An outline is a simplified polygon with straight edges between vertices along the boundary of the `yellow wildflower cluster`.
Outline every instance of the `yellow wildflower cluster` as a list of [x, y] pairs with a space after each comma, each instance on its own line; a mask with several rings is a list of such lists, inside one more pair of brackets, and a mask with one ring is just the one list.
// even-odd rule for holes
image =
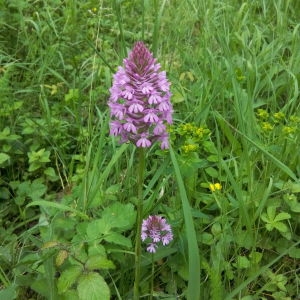
[[197, 152], [199, 149], [200, 144], [208, 138], [210, 134], [210, 130], [204, 126], [196, 126], [195, 124], [191, 123], [184, 123], [177, 126], [172, 126], [169, 131], [174, 140], [176, 138], [180, 145], [181, 144], [180, 148], [183, 154], [189, 154], [187, 153]]
[[194, 152], [198, 150], [199, 146], [195, 144], [185, 144], [187, 145], [183, 145], [181, 148], [184, 153]]
[[199, 126], [199, 127], [191, 123], [187, 123], [179, 125], [177, 132], [179, 133], [179, 135], [187, 137], [199, 142], [210, 135], [210, 130], [207, 128], [203, 126]]
[[261, 120], [265, 120], [269, 118], [269, 114], [266, 110], [262, 109], [258, 109], [256, 113], [257, 117]]
[[209, 186], [209, 188], [211, 192], [220, 191], [222, 189], [222, 185], [219, 183], [210, 183]]
[[288, 119], [284, 112], [280, 111], [271, 114], [267, 110], [263, 109], [259, 109], [256, 111], [256, 115], [259, 122], [261, 128], [264, 133], [269, 133], [273, 131], [278, 134], [289, 135], [293, 135], [297, 130], [298, 126], [300, 122], [300, 118], [295, 115], [291, 115]]

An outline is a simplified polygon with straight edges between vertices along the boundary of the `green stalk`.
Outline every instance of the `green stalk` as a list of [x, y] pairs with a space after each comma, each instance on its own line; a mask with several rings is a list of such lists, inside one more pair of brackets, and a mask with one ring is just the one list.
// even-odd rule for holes
[[143, 214], [143, 185], [144, 181], [145, 161], [145, 153], [143, 148], [139, 148], [138, 151], [139, 160], [138, 167], [138, 188], [137, 211], [137, 226], [136, 233], [135, 256], [135, 274], [134, 291], [134, 295], [133, 299], [138, 300], [139, 298], [140, 271], [141, 259], [141, 230]]
[[151, 290], [150, 299], [148, 300], [152, 300], [153, 298], [154, 282], [154, 255], [152, 252], [152, 265], [151, 280]]

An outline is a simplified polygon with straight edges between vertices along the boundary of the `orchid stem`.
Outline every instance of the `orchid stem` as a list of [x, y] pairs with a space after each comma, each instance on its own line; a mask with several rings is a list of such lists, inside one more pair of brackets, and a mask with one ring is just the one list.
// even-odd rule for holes
[[135, 256], [135, 275], [134, 290], [134, 294], [133, 298], [134, 300], [138, 300], [140, 296], [139, 294], [140, 276], [141, 254], [141, 230], [143, 214], [143, 186], [144, 182], [145, 162], [145, 153], [144, 148], [138, 148], [139, 156], [138, 154], [139, 159], [138, 166], [138, 188], [137, 211], [137, 224], [136, 233]]

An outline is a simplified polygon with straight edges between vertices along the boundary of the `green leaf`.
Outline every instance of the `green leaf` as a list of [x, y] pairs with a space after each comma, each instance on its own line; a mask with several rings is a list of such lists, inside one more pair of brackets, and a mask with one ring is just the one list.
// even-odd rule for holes
[[54, 169], [52, 167], [48, 167], [50, 168], [47, 168], [44, 170], [44, 174], [49, 177], [49, 178], [51, 181], [55, 181], [59, 178], [56, 174]]
[[115, 269], [115, 266], [113, 262], [105, 257], [97, 255], [95, 255], [90, 257], [89, 257], [85, 265], [87, 269], [92, 270], [111, 269]]
[[7, 300], [11, 300], [16, 299], [17, 296], [16, 287], [15, 285], [11, 285], [6, 288], [0, 290], [0, 299]]
[[237, 258], [236, 267], [239, 269], [246, 269], [250, 267], [250, 262], [246, 256], [238, 256]]
[[77, 290], [73, 289], [69, 290], [67, 290], [64, 294], [60, 295], [60, 296], [59, 300], [79, 300], [79, 298]]
[[0, 165], [9, 160], [10, 158], [10, 156], [5, 153], [2, 153], [1, 151], [0, 156]]
[[37, 200], [39, 201], [34, 201], [30, 203], [26, 206], [27, 208], [32, 206], [36, 206], [49, 207], [55, 208], [60, 211], [68, 211], [72, 212], [77, 215], [84, 219], [89, 219], [89, 217], [85, 214], [80, 211], [75, 209], [71, 207], [69, 207], [60, 203], [47, 201], [43, 200]]
[[201, 299], [200, 286], [199, 281], [200, 283], [200, 259], [196, 233], [190, 206], [186, 191], [179, 166], [175, 154], [171, 146], [170, 148], [170, 153], [171, 159], [174, 169], [179, 191], [180, 198], [182, 202], [182, 206], [187, 236], [188, 246], [189, 268], [188, 292], [188, 299]]
[[287, 225], [281, 222], [274, 222], [273, 225], [273, 227], [277, 229], [279, 231], [283, 233], [288, 232], [288, 228]]
[[108, 286], [104, 280], [102, 276], [101, 277], [98, 273], [92, 272], [91, 272], [87, 274], [83, 274], [79, 279], [77, 288], [79, 297], [80, 300], [109, 300], [110, 298], [110, 291]]
[[288, 253], [291, 258], [300, 259], [300, 249], [295, 247], [295, 248], [290, 249]]
[[131, 227], [135, 224], [136, 218], [136, 213], [134, 209], [134, 207], [131, 203], [123, 204], [119, 202], [114, 203], [105, 209], [102, 215], [103, 219], [106, 223], [110, 224], [111, 228], [118, 228], [124, 230], [122, 231], [127, 230], [133, 228]]
[[268, 206], [267, 211], [267, 217], [268, 215], [269, 222], [274, 220], [275, 219], [276, 211], [276, 206]]
[[89, 240], [91, 241], [99, 239], [104, 235], [106, 235], [110, 233], [111, 226], [106, 220], [102, 219], [97, 219], [99, 220], [94, 220], [92, 221], [88, 224], [86, 232]]
[[219, 174], [217, 170], [211, 167], [207, 168], [206, 167], [205, 171], [207, 174], [213, 178], [218, 178], [219, 176]]
[[124, 246], [128, 248], [132, 247], [132, 244], [130, 239], [125, 237], [119, 233], [113, 232], [108, 235], [104, 237], [104, 241], [105, 240], [108, 242], [113, 243], [115, 244]]
[[290, 217], [292, 216], [288, 213], [282, 212], [277, 215], [276, 216], [274, 220], [276, 222], [288, 219], [292, 218]]
[[32, 200], [36, 200], [40, 198], [40, 197], [44, 195], [47, 189], [47, 186], [45, 184], [41, 183], [39, 179], [35, 180], [31, 183], [30, 190], [28, 194], [28, 195]]
[[58, 293], [61, 294], [66, 292], [76, 281], [82, 272], [83, 270], [81, 266], [72, 266], [67, 269], [63, 271], [58, 279], [57, 283]]

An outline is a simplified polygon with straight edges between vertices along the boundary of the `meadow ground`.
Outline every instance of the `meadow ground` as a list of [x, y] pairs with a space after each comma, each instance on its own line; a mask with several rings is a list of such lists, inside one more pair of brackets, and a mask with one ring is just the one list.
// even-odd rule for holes
[[[300, 204], [299, 200], [300, 186], [300, 100], [299, 91], [300, 69], [300, 0], [160, 0], [121, 1], [117, 0], [35, 0], [3, 0], [0, 6], [0, 299], [49, 299], [53, 300], [130, 299], [139, 297], [143, 299], [277, 300], [300, 299]], [[163, 150], [156, 144], [145, 150], [142, 157], [139, 150], [131, 143], [120, 144], [116, 138], [109, 135], [110, 115], [108, 105], [113, 76], [136, 41], [143, 41], [157, 59], [172, 85], [173, 124], [169, 128], [171, 149]], [[147, 243], [142, 243], [139, 250], [139, 230], [136, 219], [142, 198], [142, 219], [152, 215], [163, 216], [171, 226], [174, 238], [168, 245], [160, 246], [154, 254], [146, 252]], [[134, 265], [139, 257], [140, 274]], [[138, 276], [138, 292], [133, 286]]]

